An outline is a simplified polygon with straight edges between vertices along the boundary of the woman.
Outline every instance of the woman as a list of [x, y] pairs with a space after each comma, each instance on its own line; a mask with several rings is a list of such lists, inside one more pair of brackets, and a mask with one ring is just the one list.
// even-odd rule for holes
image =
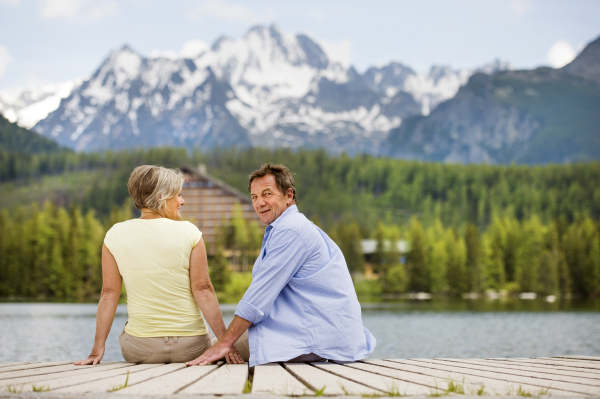
[[[141, 209], [141, 217], [116, 224], [107, 232], [102, 249], [102, 267], [103, 285], [97, 313], [95, 342], [90, 356], [75, 365], [98, 364], [105, 353], [105, 343], [113, 321], [123, 282], [127, 292], [128, 321], [119, 338], [124, 359], [129, 362], [144, 363], [180, 363], [193, 360], [212, 345], [204, 317], [218, 339], [226, 330], [215, 292], [209, 278], [205, 247], [199, 229], [190, 222], [181, 222], [179, 209], [185, 203], [182, 196], [183, 175], [178, 171], [156, 166], [144, 165], [134, 169], [128, 183], [128, 189], [137, 209]], [[226, 357], [227, 362], [241, 363], [249, 357], [249, 350], [237, 343]]]

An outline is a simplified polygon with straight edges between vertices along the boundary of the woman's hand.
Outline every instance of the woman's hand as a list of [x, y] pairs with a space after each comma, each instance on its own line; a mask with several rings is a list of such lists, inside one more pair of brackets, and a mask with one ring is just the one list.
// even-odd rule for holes
[[102, 359], [105, 352], [105, 347], [103, 346], [99, 348], [94, 347], [91, 353], [87, 359], [76, 362], [75, 365], [88, 365], [90, 364], [95, 365], [99, 363], [100, 363], [101, 359]]

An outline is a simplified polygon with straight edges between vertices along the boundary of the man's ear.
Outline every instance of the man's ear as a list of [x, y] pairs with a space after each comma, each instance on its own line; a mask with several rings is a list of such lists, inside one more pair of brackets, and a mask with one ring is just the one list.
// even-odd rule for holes
[[292, 188], [288, 188], [287, 196], [286, 201], [287, 204], [290, 205], [292, 204], [294, 200], [293, 201], [294, 196], [294, 192]]

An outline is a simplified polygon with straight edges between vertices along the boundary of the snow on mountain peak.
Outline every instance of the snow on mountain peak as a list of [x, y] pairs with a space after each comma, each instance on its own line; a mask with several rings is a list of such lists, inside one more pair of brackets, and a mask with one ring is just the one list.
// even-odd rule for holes
[[[498, 61], [476, 70], [454, 70], [450, 67], [434, 66], [428, 73], [419, 73], [398, 62], [370, 68], [363, 74], [338, 62], [332, 62], [320, 44], [306, 34], [289, 34], [276, 25], [254, 27], [237, 40], [221, 36], [211, 47], [198, 40], [186, 42], [180, 52], [154, 52], [146, 59], [127, 45], [110, 53], [90, 79], [62, 91], [46, 114], [27, 123], [41, 133], [54, 137], [62, 144], [82, 150], [162, 145], [200, 145], [206, 148], [219, 145], [292, 146], [326, 147], [332, 152], [373, 152], [390, 129], [399, 126], [404, 117], [420, 113], [426, 115], [439, 103], [452, 97], [475, 71], [493, 73], [509, 66]], [[8, 107], [9, 100], [0, 94], [0, 112], [13, 112]]]
[[50, 83], [31, 88], [19, 88], [0, 91], [0, 112], [11, 122], [17, 122], [19, 126], [30, 129], [41, 120], [47, 117], [47, 115], [58, 108], [62, 99], [68, 97], [74, 89], [80, 86], [84, 79], [78, 78], [65, 82], [60, 82]]

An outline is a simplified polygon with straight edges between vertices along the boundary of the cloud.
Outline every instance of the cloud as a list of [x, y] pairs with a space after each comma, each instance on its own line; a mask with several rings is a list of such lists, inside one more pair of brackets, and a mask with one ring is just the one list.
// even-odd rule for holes
[[0, 76], [3, 76], [7, 69], [10, 63], [12, 63], [13, 59], [8, 50], [5, 46], [1, 45], [0, 46]]
[[201, 40], [196, 39], [192, 39], [185, 42], [179, 52], [174, 51], [169, 49], [167, 50], [155, 50], [150, 53], [150, 58], [160, 58], [158, 57], [174, 59], [187, 58], [196, 58], [200, 54], [205, 51], [209, 49], [209, 45]]
[[22, 0], [0, 0], [0, 5], [9, 5], [14, 6], [18, 5], [21, 1]]
[[338, 62], [347, 67], [350, 65], [352, 57], [351, 47], [352, 47], [350, 40], [347, 39], [340, 42], [329, 42], [322, 40], [318, 40], [319, 44], [328, 57], [331, 62]]
[[555, 68], [560, 68], [566, 65], [572, 61], [576, 57], [576, 53], [572, 46], [566, 41], [562, 40], [558, 40], [551, 46], [547, 53], [547, 59], [550, 64]]
[[513, 14], [518, 17], [521, 17], [528, 13], [532, 8], [532, 5], [530, 0], [514, 0], [510, 3], [509, 7], [509, 11]]
[[116, 1], [108, 0], [40, 0], [40, 12], [43, 18], [50, 19], [58, 18], [73, 19], [96, 20], [119, 14], [119, 5]]
[[319, 10], [315, 9], [310, 9], [305, 12], [306, 16], [314, 20], [321, 21], [323, 21], [327, 19], [327, 14]]
[[249, 8], [239, 4], [227, 3], [222, 0], [205, 0], [187, 14], [188, 18], [198, 20], [203, 19], [208, 17], [227, 22], [241, 22], [252, 23], [269, 22], [275, 19], [276, 14], [273, 10], [269, 9], [259, 15]]

